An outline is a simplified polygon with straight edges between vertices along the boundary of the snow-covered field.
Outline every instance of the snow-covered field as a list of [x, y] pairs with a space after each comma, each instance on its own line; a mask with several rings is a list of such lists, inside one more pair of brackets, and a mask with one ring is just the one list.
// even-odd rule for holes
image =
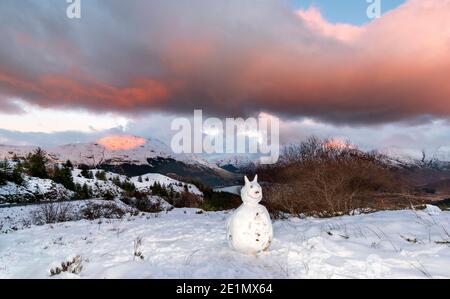
[[[230, 212], [205, 212], [197, 215], [197, 209], [176, 209], [158, 214], [142, 214], [115, 220], [104, 219], [91, 221], [85, 220], [25, 228], [0, 235], [0, 278], [50, 278], [49, 270], [80, 255], [82, 268], [79, 274], [61, 273], [53, 278], [431, 278], [450, 278], [450, 213], [428, 205], [425, 211], [393, 211], [326, 219], [293, 219], [274, 221], [274, 241], [269, 252], [258, 256], [241, 255], [230, 250], [225, 239], [225, 224]], [[0, 218], [11, 216], [15, 219], [26, 212], [29, 207], [0, 208]], [[141, 252], [136, 257], [133, 252]]]

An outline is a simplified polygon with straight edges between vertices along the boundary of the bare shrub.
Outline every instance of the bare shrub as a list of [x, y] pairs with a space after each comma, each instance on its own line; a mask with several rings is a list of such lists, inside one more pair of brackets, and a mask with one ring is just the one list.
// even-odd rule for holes
[[49, 272], [50, 272], [50, 276], [53, 276], [58, 275], [64, 272], [72, 273], [75, 274], [79, 274], [83, 268], [82, 264], [82, 260], [81, 256], [77, 255], [72, 259], [68, 261], [63, 261], [60, 266], [52, 267]]
[[381, 194], [400, 193], [402, 189], [402, 184], [396, 172], [384, 163], [384, 157], [376, 153], [366, 153], [358, 150], [347, 144], [336, 146], [329, 140], [320, 140], [314, 137], [302, 143], [288, 147], [282, 155], [278, 164], [258, 167], [257, 171], [262, 180], [270, 184], [263, 185], [265, 202], [274, 216], [278, 216], [282, 212], [298, 215], [333, 216], [347, 214], [353, 210], [370, 207], [377, 208], [374, 204], [375, 198]]
[[192, 208], [198, 208], [202, 205], [203, 201], [202, 197], [189, 192], [183, 191], [176, 196], [172, 198], [166, 198], [167, 202], [177, 208], [181, 208], [185, 207]]
[[33, 222], [37, 224], [49, 224], [53, 223], [64, 222], [73, 220], [73, 209], [71, 205], [67, 203], [47, 203], [45, 204], [41, 204], [36, 211], [32, 214]]
[[163, 210], [159, 201], [151, 201], [148, 197], [146, 198], [136, 199], [136, 203], [135, 206], [139, 211], [151, 213], [155, 213], [160, 212]]
[[83, 208], [81, 212], [84, 219], [93, 220], [101, 218], [114, 219], [118, 219], [123, 217], [127, 213], [116, 204], [111, 202], [106, 202], [104, 203], [88, 203], [85, 208]]
[[135, 258], [137, 257], [142, 260], [144, 259], [143, 253], [142, 252], [140, 248], [141, 248], [142, 244], [142, 237], [137, 237], [134, 241], [133, 243], [134, 245], [133, 260], [137, 259]]

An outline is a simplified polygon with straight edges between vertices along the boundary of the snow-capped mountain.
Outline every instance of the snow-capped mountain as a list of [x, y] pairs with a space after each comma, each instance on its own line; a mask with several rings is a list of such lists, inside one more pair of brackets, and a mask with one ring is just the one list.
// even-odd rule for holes
[[[110, 136], [91, 143], [77, 143], [69, 144], [53, 147], [44, 148], [53, 162], [64, 162], [68, 160], [75, 164], [83, 164], [93, 166], [104, 164], [114, 165], [127, 163], [137, 165], [148, 164], [148, 159], [160, 157], [165, 158], [170, 158], [192, 164], [197, 164], [212, 167], [216, 166], [204, 160], [192, 155], [173, 154], [170, 148], [165, 144], [157, 139], [132, 136]], [[15, 155], [19, 157], [24, 157], [29, 153], [35, 150], [38, 146], [18, 146], [0, 145], [0, 158], [5, 158], [10, 159]]]
[[[69, 160], [76, 165], [84, 164], [91, 167], [102, 168], [108, 171], [125, 175], [130, 177], [137, 176], [149, 173], [160, 173], [164, 175], [169, 175], [187, 181], [194, 179], [212, 185], [223, 185], [233, 181], [235, 178], [233, 174], [221, 168], [214, 163], [211, 163], [193, 154], [174, 154], [169, 146], [158, 140], [153, 138], [143, 138], [135, 136], [108, 136], [91, 143], [75, 143], [53, 147], [43, 148], [47, 153], [52, 163], [62, 163]], [[0, 145], [0, 159], [11, 159], [15, 156], [23, 158], [38, 147], [36, 146], [18, 146]]]
[[397, 167], [406, 168], [431, 168], [443, 170], [450, 170], [450, 162], [441, 155], [435, 153], [431, 155], [426, 153], [425, 154], [419, 151], [414, 151], [392, 147], [387, 148], [383, 148], [378, 152], [386, 157], [386, 163]]
[[126, 163], [133, 164], [147, 164], [147, 159], [151, 158], [162, 157], [167, 158], [172, 157], [170, 149], [164, 144], [158, 140], [154, 139], [142, 139], [142, 143], [138, 144], [130, 148], [116, 147], [103, 143], [96, 142], [90, 143], [68, 144], [47, 149], [50, 156], [56, 161], [61, 162], [69, 160], [76, 164], [85, 164], [91, 166], [95, 166], [103, 164], [107, 164], [114, 165]]
[[256, 154], [221, 154], [215, 155], [211, 154], [209, 155], [204, 155], [201, 157], [210, 163], [210, 164], [214, 164], [219, 167], [228, 171], [234, 172], [238, 172], [251, 166], [257, 165], [259, 163], [260, 155]]

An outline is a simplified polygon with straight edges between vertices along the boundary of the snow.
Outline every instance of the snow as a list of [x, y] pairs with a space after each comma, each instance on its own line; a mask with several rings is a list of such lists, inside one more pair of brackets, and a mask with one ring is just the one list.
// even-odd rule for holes
[[[34, 218], [34, 214], [39, 211], [39, 210], [43, 204], [30, 204], [32, 205], [4, 206], [0, 206], [0, 235], [10, 233], [13, 231], [25, 229], [37, 224]], [[71, 214], [70, 216], [74, 219], [82, 219], [80, 212], [90, 204], [103, 205], [108, 205], [113, 204], [127, 213], [133, 212], [136, 210], [118, 200], [109, 201], [97, 199], [91, 200], [78, 200], [53, 203], [56, 205], [66, 205], [70, 208]], [[167, 202], [162, 202], [162, 206], [168, 204]], [[0, 246], [1, 248], [1, 241]]]
[[38, 199], [51, 200], [57, 200], [68, 199], [73, 196], [73, 192], [68, 190], [63, 186], [52, 181], [53, 180], [36, 178], [34, 177], [24, 176], [24, 182], [21, 186], [11, 182], [7, 182], [5, 186], [0, 186], [0, 202], [17, 201], [33, 201]]
[[[119, 165], [126, 163], [138, 165], [148, 165], [148, 159], [160, 157], [165, 158], [171, 158], [192, 165], [208, 167], [214, 169], [219, 169], [217, 165], [210, 163], [203, 159], [193, 154], [174, 154], [169, 146], [155, 138], [146, 138], [144, 143], [134, 148], [125, 150], [109, 149], [98, 143], [76, 143], [44, 148], [53, 162], [65, 163], [68, 159], [75, 164], [84, 164], [92, 166], [103, 164]], [[29, 153], [37, 149], [37, 146], [26, 146], [0, 145], [0, 159], [11, 159], [15, 153], [19, 157], [24, 157]]]
[[[82, 270], [79, 274], [63, 273], [51, 278], [429, 278], [450, 278], [450, 262], [449, 237], [450, 212], [442, 211], [437, 214], [429, 213], [428, 209], [423, 211], [388, 211], [362, 215], [323, 219], [310, 218], [306, 219], [292, 218], [274, 221], [274, 239], [269, 251], [257, 256], [240, 254], [227, 247], [225, 223], [231, 212], [209, 212], [197, 213], [197, 209], [174, 209], [169, 212], [129, 216], [119, 219], [84, 220], [26, 228], [0, 235], [0, 278], [49, 278], [50, 268], [79, 255], [82, 259]], [[29, 207], [0, 209], [1, 220], [14, 213], [23, 215]], [[134, 242], [140, 237], [143, 259], [134, 257]]]
[[251, 154], [247, 153], [235, 154], [222, 153], [220, 154], [203, 154], [202, 157], [206, 160], [212, 164], [216, 164], [217, 166], [222, 167], [229, 165], [231, 165], [239, 169], [244, 168], [250, 165], [254, 164], [258, 164], [261, 156], [260, 154]]
[[123, 191], [120, 187], [116, 186], [112, 181], [113, 177], [118, 177], [121, 182], [127, 181], [125, 180], [129, 179], [125, 176], [109, 172], [105, 172], [106, 180], [100, 180], [96, 178], [96, 175], [99, 170], [90, 170], [93, 175], [93, 179], [88, 179], [82, 176], [80, 168], [72, 170], [72, 175], [74, 183], [79, 184], [82, 186], [85, 184], [92, 189], [92, 195], [95, 197], [102, 197], [107, 194], [111, 194], [114, 196], [122, 195]]
[[[94, 196], [101, 196], [108, 191], [116, 195], [120, 194], [124, 191], [112, 182], [113, 178], [118, 178], [122, 184], [124, 181], [133, 182], [137, 190], [143, 192], [150, 192], [152, 187], [156, 182], [168, 188], [171, 187], [176, 192], [182, 192], [185, 190], [184, 186], [186, 185], [189, 192], [198, 195], [203, 196], [203, 194], [195, 185], [182, 182], [183, 181], [176, 180], [161, 174], [155, 173], [150, 173], [130, 178], [126, 176], [110, 172], [105, 172], [106, 180], [100, 180], [96, 178], [96, 173], [102, 170], [90, 170], [93, 174], [93, 179], [87, 179], [81, 175], [81, 170], [77, 169], [73, 169], [72, 174], [75, 183], [82, 185], [85, 184], [93, 189]], [[138, 182], [140, 177], [143, 182]]]
[[124, 163], [137, 164], [147, 164], [147, 158], [166, 157], [171, 157], [171, 151], [168, 146], [156, 139], [147, 138], [143, 144], [131, 149], [121, 150], [111, 150], [100, 144], [96, 143], [83, 143], [63, 145], [48, 149], [48, 152], [52, 154], [57, 161], [62, 162], [69, 160], [77, 164], [81, 163], [89, 165], [98, 165], [103, 163], [112, 164], [120, 164]]
[[148, 200], [149, 198], [150, 203], [155, 204], [159, 204], [159, 206], [162, 211], [169, 211], [173, 209], [174, 207], [170, 204], [164, 199], [162, 197], [156, 196], [149, 196]]
[[[172, 187], [175, 192], [181, 192], [185, 190], [183, 186], [187, 185], [189, 192], [203, 197], [203, 194], [195, 185], [182, 182], [160, 174], [147, 174], [142, 176], [144, 182], [138, 183], [139, 177], [129, 178], [125, 176], [110, 172], [105, 172], [105, 176], [106, 180], [101, 180], [97, 179], [96, 174], [101, 170], [88, 170], [93, 174], [93, 178], [89, 179], [82, 176], [80, 169], [72, 169], [73, 182], [82, 186], [85, 184], [91, 188], [93, 197], [98, 198], [110, 195], [117, 197], [125, 193], [122, 189], [113, 183], [113, 178], [118, 178], [122, 183], [126, 181], [134, 182], [138, 191], [145, 192], [150, 192], [150, 188], [157, 182], [167, 187]], [[74, 192], [68, 190], [63, 186], [48, 179], [42, 179], [24, 175], [24, 184], [20, 185], [10, 182], [0, 187], [0, 203], [5, 202], [31, 202], [44, 200], [48, 201], [55, 200], [63, 200], [73, 198]]]
[[150, 192], [152, 187], [156, 182], [168, 188], [172, 187], [173, 191], [178, 192], [183, 192], [186, 184], [189, 192], [198, 195], [203, 196], [203, 194], [195, 185], [182, 182], [157, 173], [151, 173], [140, 176], [143, 182], [139, 182], [139, 176], [129, 178], [126, 176], [110, 172], [105, 172], [106, 180], [100, 180], [96, 178], [96, 174], [101, 170], [90, 170], [93, 174], [93, 179], [87, 179], [81, 175], [81, 170], [77, 169], [73, 169], [72, 174], [75, 183], [82, 185], [85, 184], [93, 190], [93, 197], [101, 197], [108, 193], [117, 196], [123, 193], [122, 189], [114, 184], [112, 180], [117, 177], [122, 183], [126, 181], [135, 183], [136, 190], [143, 192]]
[[441, 209], [439, 207], [431, 205], [426, 205], [426, 207], [424, 211], [429, 215], [432, 216], [436, 216], [440, 214], [441, 213]]

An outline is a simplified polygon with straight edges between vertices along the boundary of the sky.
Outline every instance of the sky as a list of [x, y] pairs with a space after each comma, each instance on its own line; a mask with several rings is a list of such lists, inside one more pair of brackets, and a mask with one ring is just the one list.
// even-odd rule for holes
[[450, 149], [450, 84], [450, 0], [381, 0], [381, 18], [368, 19], [366, 0], [257, 0], [253, 1], [223, 0], [130, 0], [81, 0], [81, 19], [69, 19], [66, 14], [66, 0], [1, 0], [0, 9], [0, 143], [50, 145], [92, 141], [109, 134], [126, 134], [158, 138], [170, 143], [170, 122], [176, 117], [193, 115], [193, 109], [202, 109], [206, 115], [220, 118], [257, 116], [263, 113], [281, 118], [281, 142], [294, 142], [313, 134], [322, 137], [346, 139], [365, 149], [393, 148], [417, 155], [423, 148], [432, 153]]
[[[291, 0], [295, 8], [306, 10], [312, 6], [318, 8], [321, 12], [323, 17], [330, 23], [345, 23], [355, 25], [362, 25], [371, 22], [366, 13], [368, 5], [366, 0]], [[405, 2], [405, 0], [381, 0], [381, 13], [384, 14], [396, 8]]]

